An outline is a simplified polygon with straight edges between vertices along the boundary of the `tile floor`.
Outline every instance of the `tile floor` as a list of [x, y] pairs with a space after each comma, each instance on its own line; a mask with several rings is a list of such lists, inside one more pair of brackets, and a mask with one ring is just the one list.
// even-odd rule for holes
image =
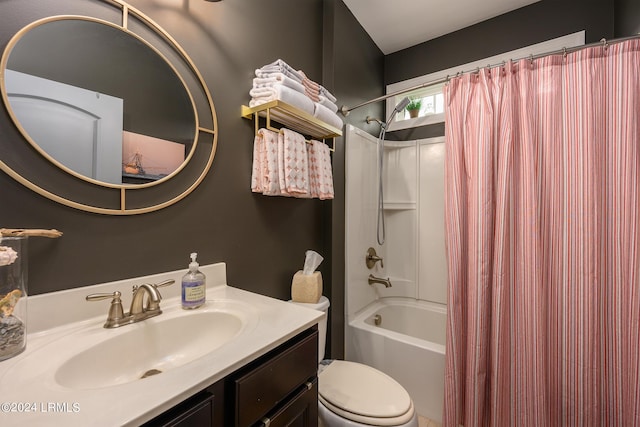
[[419, 423], [419, 427], [441, 427], [441, 424], [422, 416], [418, 416]]

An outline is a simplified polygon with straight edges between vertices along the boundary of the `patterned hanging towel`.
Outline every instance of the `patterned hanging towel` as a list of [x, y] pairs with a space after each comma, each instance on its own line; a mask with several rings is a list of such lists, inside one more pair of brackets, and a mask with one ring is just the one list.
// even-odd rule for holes
[[311, 143], [308, 147], [309, 157], [310, 185], [311, 196], [325, 200], [334, 198], [334, 191], [330, 149], [325, 143], [311, 139]]
[[251, 191], [257, 193], [263, 193], [263, 170], [262, 161], [264, 154], [264, 142], [261, 134], [259, 133], [254, 137], [253, 154], [252, 172], [251, 179]]
[[278, 133], [267, 129], [262, 128], [258, 132], [254, 140], [253, 162], [251, 187], [253, 192], [260, 192], [266, 195], [281, 195], [282, 193], [279, 181], [279, 175], [280, 173], [278, 159]]
[[308, 155], [304, 136], [296, 132], [282, 128], [284, 140], [284, 155], [283, 159], [285, 183], [285, 189], [288, 194], [295, 197], [310, 197], [309, 182]]

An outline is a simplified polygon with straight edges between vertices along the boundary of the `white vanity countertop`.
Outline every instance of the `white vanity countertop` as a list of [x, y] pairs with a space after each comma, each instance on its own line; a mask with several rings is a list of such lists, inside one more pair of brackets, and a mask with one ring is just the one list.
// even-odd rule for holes
[[[319, 321], [324, 313], [279, 300], [227, 286], [224, 262], [199, 268], [207, 277], [207, 302], [201, 310], [211, 309], [228, 304], [246, 308], [252, 319], [238, 336], [210, 353], [184, 365], [144, 379], [106, 387], [80, 390], [63, 387], [54, 380], [57, 367], [48, 349], [55, 348], [55, 342], [71, 334], [91, 329], [98, 333], [120, 331], [139, 325], [180, 309], [180, 278], [187, 270], [183, 270], [28, 297], [28, 327], [27, 348], [23, 353], [0, 363], [0, 425], [21, 427], [58, 425], [73, 426], [137, 426], [149, 420], [271, 350]], [[174, 285], [159, 289], [164, 297], [160, 306], [164, 313], [146, 321], [110, 330], [101, 330], [106, 317], [110, 300], [87, 302], [84, 296], [96, 292], [122, 291], [123, 309], [127, 312], [131, 299], [131, 285], [146, 283], [158, 283], [167, 279], [177, 280]], [[128, 354], [122, 353], [123, 361]], [[100, 365], [93, 368], [100, 371]]]

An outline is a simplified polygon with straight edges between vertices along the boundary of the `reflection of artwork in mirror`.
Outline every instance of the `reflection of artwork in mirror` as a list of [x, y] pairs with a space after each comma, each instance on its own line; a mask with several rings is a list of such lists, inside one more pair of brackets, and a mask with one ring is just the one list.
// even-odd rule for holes
[[[137, 38], [117, 28], [100, 22], [76, 19], [52, 20], [31, 28], [23, 34], [11, 52], [5, 72], [6, 91], [13, 113], [29, 140], [55, 162], [79, 176], [110, 184], [149, 183], [163, 178], [180, 168], [195, 143], [196, 123], [193, 103], [184, 83], [175, 71], [159, 53]], [[131, 174], [123, 173], [123, 166], [135, 153], [126, 148], [123, 134], [137, 134], [145, 137], [145, 149], [138, 147], [145, 173]], [[159, 152], [174, 152], [171, 161], [161, 160]]]
[[184, 162], [185, 156], [185, 148], [183, 144], [179, 144], [174, 142], [135, 133], [125, 131], [123, 134], [122, 157], [122, 180], [126, 183], [138, 183], [152, 181], [160, 179], [166, 176], [171, 172], [175, 170]]

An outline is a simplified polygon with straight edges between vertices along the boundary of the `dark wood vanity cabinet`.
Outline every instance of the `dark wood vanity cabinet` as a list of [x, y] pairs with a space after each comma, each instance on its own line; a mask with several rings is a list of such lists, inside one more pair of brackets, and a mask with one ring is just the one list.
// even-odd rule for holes
[[145, 424], [146, 427], [216, 427], [285, 426], [316, 427], [318, 422], [317, 360], [318, 348], [318, 336], [317, 327], [315, 326], [304, 331], [273, 350], [251, 362], [230, 375]]
[[[313, 422], [298, 424], [308, 426], [317, 425], [317, 372], [318, 334], [315, 328], [304, 332], [262, 357], [244, 367], [228, 377], [226, 381], [226, 397], [234, 400], [229, 412], [225, 412], [226, 426], [242, 427], [266, 425], [273, 426], [277, 419], [279, 425], [290, 425], [289, 418], [303, 420], [307, 418], [316, 418]], [[314, 404], [310, 405], [306, 402], [313, 397]]]
[[223, 398], [224, 386], [223, 382], [218, 382], [184, 401], [157, 417], [143, 425], [143, 427], [191, 427], [224, 426]]
[[277, 427], [286, 426], [297, 427], [318, 426], [318, 412], [317, 379], [313, 379], [315, 380], [306, 387], [301, 388], [297, 393], [274, 410], [266, 417], [255, 425], [267, 427]]

